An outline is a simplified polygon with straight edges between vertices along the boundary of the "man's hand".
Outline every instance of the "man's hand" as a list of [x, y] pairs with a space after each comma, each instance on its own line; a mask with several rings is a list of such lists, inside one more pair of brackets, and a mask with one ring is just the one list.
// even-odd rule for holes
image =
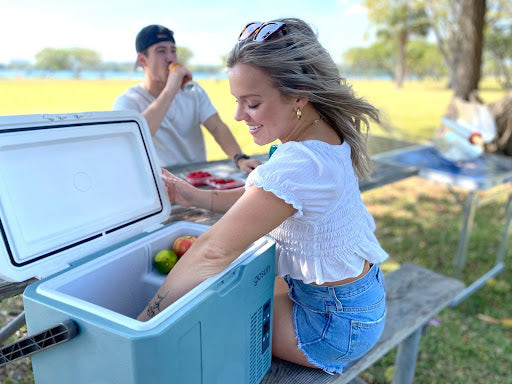
[[169, 65], [169, 74], [166, 86], [176, 87], [179, 83], [177, 89], [181, 88], [184, 84], [192, 79], [192, 73], [184, 66], [178, 63], [173, 63]]
[[237, 165], [239, 168], [241, 170], [248, 173], [252, 172], [257, 166], [261, 165], [261, 162], [258, 160], [249, 158], [249, 159], [242, 158], [238, 160]]

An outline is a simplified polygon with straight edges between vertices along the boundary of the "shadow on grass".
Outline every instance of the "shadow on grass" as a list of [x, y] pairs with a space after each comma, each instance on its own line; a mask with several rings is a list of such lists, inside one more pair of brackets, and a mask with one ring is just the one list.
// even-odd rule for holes
[[[511, 383], [510, 370], [512, 363], [512, 328], [504, 326], [500, 321], [512, 317], [512, 278], [510, 253], [508, 249], [505, 270], [456, 307], [444, 310], [422, 338], [416, 372], [415, 383]], [[453, 275], [456, 255], [463, 212], [463, 208], [449, 189], [442, 185], [417, 178], [411, 178], [362, 195], [377, 224], [377, 236], [391, 257], [383, 266], [384, 271], [388, 263], [394, 267], [406, 262], [412, 262], [446, 275]], [[504, 222], [504, 209], [506, 196], [481, 207], [477, 210], [468, 248], [467, 260], [461, 278], [467, 285], [494, 266]], [[371, 367], [365, 374], [367, 380], [376, 384], [390, 382], [392, 378], [395, 350]], [[494, 324], [482, 320], [482, 314], [497, 320]], [[465, 198], [465, 191], [455, 191], [459, 200]]]

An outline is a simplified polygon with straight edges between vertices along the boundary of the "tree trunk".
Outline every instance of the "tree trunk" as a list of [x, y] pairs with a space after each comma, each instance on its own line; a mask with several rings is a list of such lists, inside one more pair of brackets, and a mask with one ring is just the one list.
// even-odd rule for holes
[[395, 73], [395, 79], [397, 88], [402, 88], [405, 75], [405, 66], [406, 56], [405, 51], [407, 44], [408, 38], [407, 31], [403, 30], [399, 33], [398, 50], [398, 58]]
[[[482, 61], [483, 33], [485, 20], [486, 0], [461, 0], [461, 11], [458, 24], [462, 38], [460, 46], [456, 50], [459, 55], [455, 73], [454, 95], [445, 113], [445, 117], [456, 120], [458, 113], [455, 101], [457, 97], [467, 101], [481, 101], [478, 96], [478, 86]], [[495, 119], [497, 131], [496, 139], [491, 143], [485, 145], [486, 152], [494, 152], [512, 156], [512, 90], [499, 100], [487, 105]]]
[[462, 0], [462, 9], [459, 21], [460, 32], [463, 37], [460, 49], [461, 60], [459, 60], [455, 75], [455, 83], [454, 87], [455, 93], [455, 97], [459, 97], [465, 100], [469, 100], [471, 92], [478, 89], [478, 84], [480, 79], [482, 58], [483, 40], [483, 33], [485, 18], [486, 4], [486, 0]]
[[487, 144], [485, 150], [488, 152], [494, 152], [512, 156], [512, 91], [510, 91], [502, 98], [493, 103], [487, 104], [496, 121], [497, 131], [497, 138], [491, 143]]

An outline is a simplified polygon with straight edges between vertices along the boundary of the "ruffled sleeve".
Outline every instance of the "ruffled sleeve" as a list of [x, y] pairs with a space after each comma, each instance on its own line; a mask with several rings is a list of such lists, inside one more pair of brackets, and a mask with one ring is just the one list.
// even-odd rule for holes
[[307, 212], [309, 218], [313, 219], [325, 214], [332, 206], [342, 192], [343, 186], [339, 183], [340, 177], [333, 177], [333, 169], [325, 165], [325, 159], [319, 158], [317, 153], [310, 148], [300, 143], [294, 142], [279, 145], [269, 161], [261, 165], [249, 174], [246, 184], [246, 188], [253, 185], [272, 193], [294, 207], [297, 211], [293, 217], [297, 218], [301, 217]]

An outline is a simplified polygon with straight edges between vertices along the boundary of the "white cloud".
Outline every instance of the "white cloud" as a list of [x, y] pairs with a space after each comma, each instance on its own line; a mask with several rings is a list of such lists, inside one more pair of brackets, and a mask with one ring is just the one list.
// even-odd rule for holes
[[367, 13], [367, 8], [359, 4], [352, 4], [346, 8], [344, 12], [344, 16], [364, 15], [365, 17]]

